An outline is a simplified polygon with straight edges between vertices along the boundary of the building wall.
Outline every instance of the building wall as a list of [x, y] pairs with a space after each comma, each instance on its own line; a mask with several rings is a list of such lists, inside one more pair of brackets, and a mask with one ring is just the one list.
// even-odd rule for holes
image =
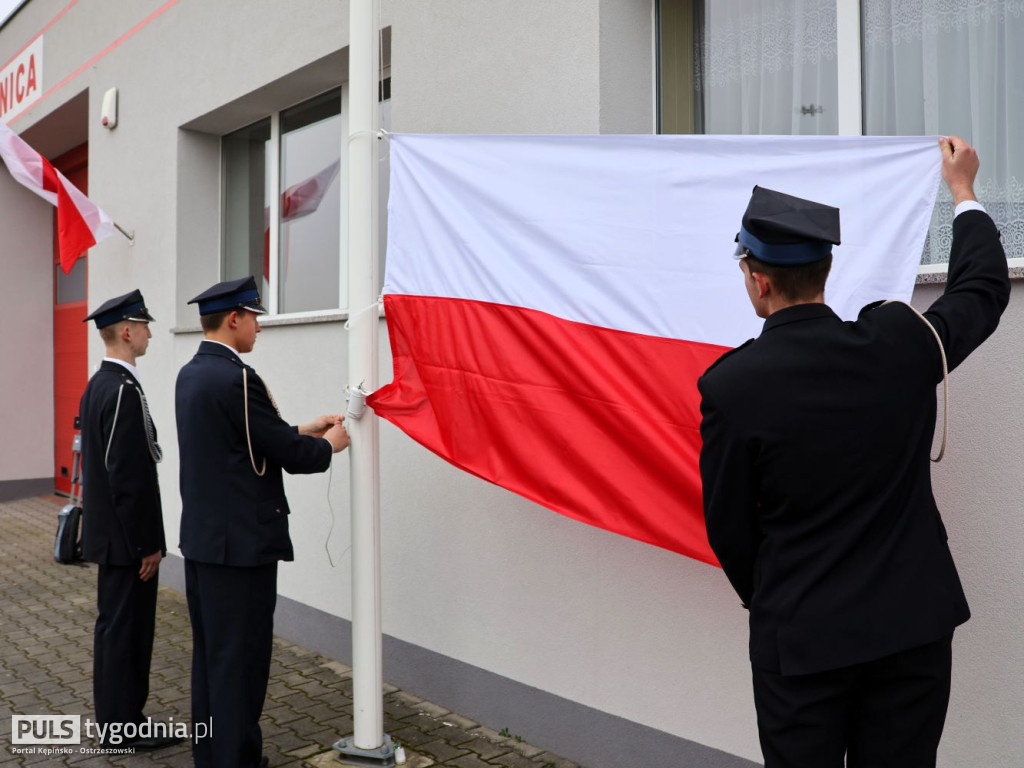
[[0, 337], [0, 416], [3, 438], [0, 442], [0, 498], [10, 498], [13, 491], [29, 489], [38, 492], [52, 487], [52, 480], [41, 486], [36, 481], [53, 477], [54, 392], [53, 387], [53, 258], [52, 245], [53, 209], [44, 201], [28, 192], [7, 174], [0, 171], [0, 215], [12, 225], [3, 227], [3, 276], [0, 280], [0, 307], [5, 319], [5, 331]]
[[[934, 492], [947, 529], [950, 544], [972, 612], [971, 620], [955, 632], [952, 696], [940, 754], [942, 766], [990, 765], [996, 766], [1024, 764], [1024, 734], [1016, 725], [1024, 712], [1024, 613], [1019, 607], [1024, 595], [1021, 556], [1024, 545], [1024, 473], [1021, 468], [1024, 449], [1024, 386], [1021, 363], [1024, 358], [1024, 282], [1013, 282], [1010, 304], [996, 333], [950, 377], [950, 438], [946, 457], [933, 467]], [[919, 286], [913, 302], [922, 309], [940, 295], [940, 286]]]
[[600, 80], [601, 30], [600, 4], [594, 0], [565, 0], [556, 4], [535, 1], [500, 0], [484, 3], [468, 0], [439, 3], [393, 3], [393, 130], [406, 132], [493, 133], [598, 133], [601, 127]]
[[[451, 467], [387, 424], [380, 425], [384, 673], [400, 675], [403, 685], [594, 766], [652, 764], [644, 740], [658, 733], [696, 765], [745, 765], [760, 760], [746, 659], [746, 614], [718, 569], [566, 519]], [[175, 552], [180, 511], [172, 386], [200, 340], [194, 308], [184, 302], [219, 278], [220, 135], [346, 80], [347, 6], [330, 0], [307, 0], [302, 14], [271, 0], [179, 1], [12, 125], [19, 132], [45, 118], [68, 94], [88, 88], [91, 197], [135, 234], [135, 244], [114, 236], [90, 252], [89, 304], [140, 287], [157, 322], [148, 355], [138, 364], [165, 450], [160, 470], [169, 543]], [[598, 133], [653, 130], [652, 4], [639, 0], [384, 2], [383, 23], [392, 28], [392, 130], [406, 132]], [[1024, 761], [1020, 549], [1024, 542], [1020, 282], [1004, 327], [953, 376], [952, 442], [947, 459], [935, 469], [937, 495], [976, 616], [956, 637], [957, 666], [941, 765], [1003, 765]], [[348, 467], [343, 455], [328, 474], [287, 478], [297, 562], [282, 566], [278, 580], [287, 621], [278, 621], [278, 632], [343, 652], [350, 613]], [[346, 330], [336, 317], [318, 323], [267, 324], [249, 361], [266, 379], [287, 419], [294, 422], [344, 407]], [[51, 88], [164, 3], [75, 4], [46, 34], [45, 88]], [[9, 56], [66, 6], [54, 0], [32, 0], [0, 31], [0, 53]], [[624, 723], [650, 728], [629, 741], [626, 758], [586, 750], [602, 733], [627, 733]], [[108, 87], [120, 89], [120, 125], [112, 132], [98, 127], [98, 101]], [[11, 184], [0, 178], [0, 220], [11, 238]], [[48, 278], [31, 269], [20, 279], [50, 303]], [[381, 321], [381, 383], [390, 380], [385, 323]], [[8, 354], [35, 354], [28, 342], [4, 335]], [[0, 373], [0, 410], [17, 387]], [[17, 472], [49, 472], [49, 449], [36, 465]], [[103, 354], [95, 333], [90, 338], [90, 364]], [[938, 288], [925, 286], [915, 300], [926, 304]], [[7, 472], [8, 441], [0, 442], [0, 466]], [[0, 298], [17, 292], [6, 274]]]

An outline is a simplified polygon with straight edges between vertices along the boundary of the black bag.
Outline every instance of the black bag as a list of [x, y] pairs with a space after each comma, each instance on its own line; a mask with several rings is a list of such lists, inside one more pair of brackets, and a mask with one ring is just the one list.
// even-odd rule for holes
[[55, 561], [62, 564], [72, 564], [82, 561], [81, 529], [82, 508], [80, 504], [80, 477], [81, 439], [80, 435], [75, 435], [72, 448], [73, 456], [73, 469], [71, 481], [71, 494], [70, 503], [64, 506], [58, 514], [58, 526], [55, 540], [54, 557]]
[[56, 562], [64, 564], [71, 564], [82, 560], [82, 549], [80, 535], [82, 508], [75, 504], [66, 504], [58, 514], [58, 526], [55, 543], [54, 558]]

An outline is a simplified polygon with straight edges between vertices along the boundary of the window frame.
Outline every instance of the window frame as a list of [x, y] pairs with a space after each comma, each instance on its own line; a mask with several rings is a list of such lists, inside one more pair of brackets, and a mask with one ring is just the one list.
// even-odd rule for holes
[[[863, 136], [862, 30], [861, 25], [862, 12], [861, 0], [835, 0], [837, 17], [838, 121], [838, 136]], [[656, 131], [661, 133], [661, 90], [660, 55], [655, 54], [655, 80], [657, 84]], [[918, 275], [946, 274], [950, 266], [946, 263], [918, 265]], [[661, 39], [660, 21], [662, 0], [655, 0], [656, 6], [655, 18], [657, 26], [655, 33], [657, 41], [656, 50], [660, 51]], [[1024, 268], [1024, 257], [1011, 257], [1006, 259], [1009, 268]]]
[[[260, 118], [270, 120], [270, 134], [267, 157], [268, 173], [267, 184], [275, 192], [269, 195], [268, 214], [269, 223], [268, 242], [268, 287], [261, 299], [268, 312], [261, 317], [261, 323], [269, 325], [279, 320], [284, 322], [323, 318], [347, 318], [349, 311], [347, 305], [348, 293], [348, 192], [348, 152], [346, 139], [348, 135], [348, 108], [349, 88], [346, 82], [292, 104], [287, 105]], [[340, 148], [338, 180], [342, 187], [339, 214], [340, 239], [337, 257], [339, 261], [338, 306], [297, 312], [280, 312], [280, 255], [282, 151], [281, 113], [340, 87], [340, 133], [338, 139]], [[223, 227], [226, 213], [226, 161], [222, 149], [221, 214], [220, 276], [224, 280], [227, 270]]]

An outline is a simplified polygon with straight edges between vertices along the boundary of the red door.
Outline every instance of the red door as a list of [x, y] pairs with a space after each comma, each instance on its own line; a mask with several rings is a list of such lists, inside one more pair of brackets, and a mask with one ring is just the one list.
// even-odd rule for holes
[[[54, 415], [55, 490], [59, 493], [70, 494], [70, 480], [73, 469], [71, 448], [75, 432], [74, 421], [78, 413], [79, 402], [88, 378], [88, 331], [91, 326], [82, 321], [87, 314], [87, 258], [78, 259], [70, 275], [65, 275], [60, 266], [56, 225], [56, 212], [54, 212], [54, 234], [53, 238], [54, 272]], [[83, 144], [52, 161], [54, 166], [64, 174], [74, 185], [87, 194], [88, 180], [88, 144]]]

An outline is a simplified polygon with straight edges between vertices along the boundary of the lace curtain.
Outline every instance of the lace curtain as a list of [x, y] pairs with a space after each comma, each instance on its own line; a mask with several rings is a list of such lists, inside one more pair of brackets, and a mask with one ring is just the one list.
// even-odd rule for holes
[[[983, 161], [975, 191], [1001, 230], [1008, 257], [1024, 257], [1024, 0], [862, 0], [865, 134], [889, 135], [956, 134], [975, 144]], [[943, 185], [940, 192], [922, 263], [942, 263], [948, 260], [951, 237], [952, 200]]]
[[703, 98], [704, 133], [720, 134], [835, 134], [838, 130], [837, 99], [837, 37], [836, 0], [707, 0], [703, 5], [703, 28], [695, 58], [697, 86]]

